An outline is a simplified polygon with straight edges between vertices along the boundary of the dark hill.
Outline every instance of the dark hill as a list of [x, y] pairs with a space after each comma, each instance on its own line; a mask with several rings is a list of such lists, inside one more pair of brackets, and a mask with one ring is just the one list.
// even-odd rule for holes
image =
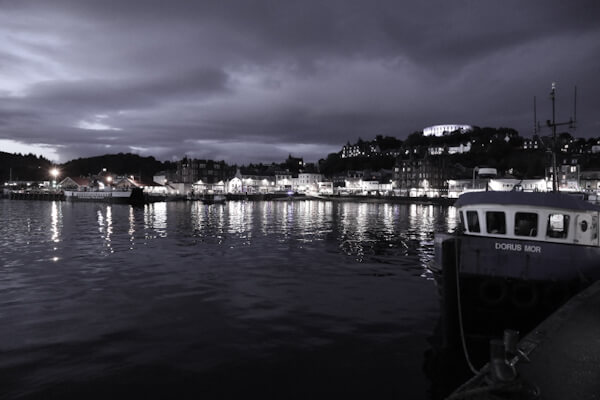
[[158, 171], [175, 168], [174, 164], [170, 162], [162, 162], [151, 156], [147, 157], [142, 157], [138, 155], [129, 153], [118, 153], [86, 158], [80, 158], [69, 161], [60, 166], [61, 172], [61, 176], [87, 176], [92, 174], [96, 174], [105, 168], [112, 173], [120, 175], [140, 175], [144, 178], [150, 178]]
[[17, 154], [13, 154], [0, 151], [0, 185], [7, 181], [12, 177], [12, 180], [33, 181], [50, 180], [51, 178], [49, 172], [52, 166], [52, 162], [43, 157], [30, 154], [24, 155], [19, 153]]

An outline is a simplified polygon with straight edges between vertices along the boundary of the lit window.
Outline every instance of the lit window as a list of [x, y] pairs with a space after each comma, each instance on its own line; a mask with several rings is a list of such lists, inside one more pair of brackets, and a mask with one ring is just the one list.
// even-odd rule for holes
[[558, 238], [562, 239], [567, 237], [568, 233], [569, 217], [568, 215], [560, 214], [550, 214], [548, 218], [547, 235], [550, 238]]

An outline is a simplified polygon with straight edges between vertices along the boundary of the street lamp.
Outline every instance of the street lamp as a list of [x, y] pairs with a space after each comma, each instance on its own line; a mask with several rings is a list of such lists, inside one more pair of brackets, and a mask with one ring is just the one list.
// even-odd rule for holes
[[52, 186], [55, 187], [56, 185], [56, 181], [59, 174], [59, 170], [57, 168], [53, 168], [50, 170], [50, 174], [52, 177]]

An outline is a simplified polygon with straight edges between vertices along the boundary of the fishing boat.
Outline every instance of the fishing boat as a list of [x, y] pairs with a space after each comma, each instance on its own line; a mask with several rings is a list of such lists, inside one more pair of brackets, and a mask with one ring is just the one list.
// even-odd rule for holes
[[[572, 294], [600, 278], [600, 247], [598, 221], [600, 214], [600, 206], [587, 201], [579, 196], [559, 192], [556, 162], [556, 127], [563, 125], [575, 126], [575, 119], [560, 123], [555, 121], [554, 105], [556, 86], [553, 82], [551, 93], [553, 116], [547, 123], [553, 132], [552, 161], [552, 192], [526, 192], [519, 190], [508, 192], [468, 192], [460, 196], [455, 204], [460, 220], [460, 227], [454, 237], [444, 234], [436, 235], [435, 245], [437, 272], [445, 273], [446, 265], [456, 273], [461, 289], [460, 296], [476, 297], [488, 306], [504, 306], [508, 302], [518, 308], [532, 308], [542, 303], [558, 305]], [[450, 260], [448, 253], [454, 253]]]
[[463, 290], [476, 296], [488, 306], [499, 306], [508, 301], [518, 307], [533, 307], [541, 301], [551, 301], [559, 297], [567, 297], [570, 293], [600, 278], [600, 247], [598, 222], [600, 215], [600, 206], [570, 195], [557, 192], [472, 192], [461, 195], [455, 204], [460, 220], [460, 226], [456, 235], [440, 234], [435, 236], [436, 265], [441, 266], [443, 262], [443, 243], [448, 240], [455, 240], [456, 263]]

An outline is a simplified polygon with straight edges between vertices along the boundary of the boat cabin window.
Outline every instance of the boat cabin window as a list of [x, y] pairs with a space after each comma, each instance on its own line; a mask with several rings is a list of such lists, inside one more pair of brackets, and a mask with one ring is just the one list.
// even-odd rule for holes
[[533, 237], [537, 236], [538, 217], [537, 213], [532, 213], [518, 212], [515, 213], [514, 234], [517, 236], [526, 236]]
[[547, 235], [550, 238], [566, 238], [568, 233], [569, 217], [568, 215], [560, 214], [550, 214], [548, 218]]
[[466, 228], [466, 226], [465, 219], [463, 215], [463, 212], [459, 212], [460, 222], [460, 228], [464, 231], [468, 230]]
[[486, 219], [487, 233], [496, 234], [506, 234], [506, 227], [505, 212], [489, 211], [486, 214]]
[[480, 228], [477, 211], [467, 211], [466, 213], [467, 219], [467, 223], [469, 232], [480, 232]]

